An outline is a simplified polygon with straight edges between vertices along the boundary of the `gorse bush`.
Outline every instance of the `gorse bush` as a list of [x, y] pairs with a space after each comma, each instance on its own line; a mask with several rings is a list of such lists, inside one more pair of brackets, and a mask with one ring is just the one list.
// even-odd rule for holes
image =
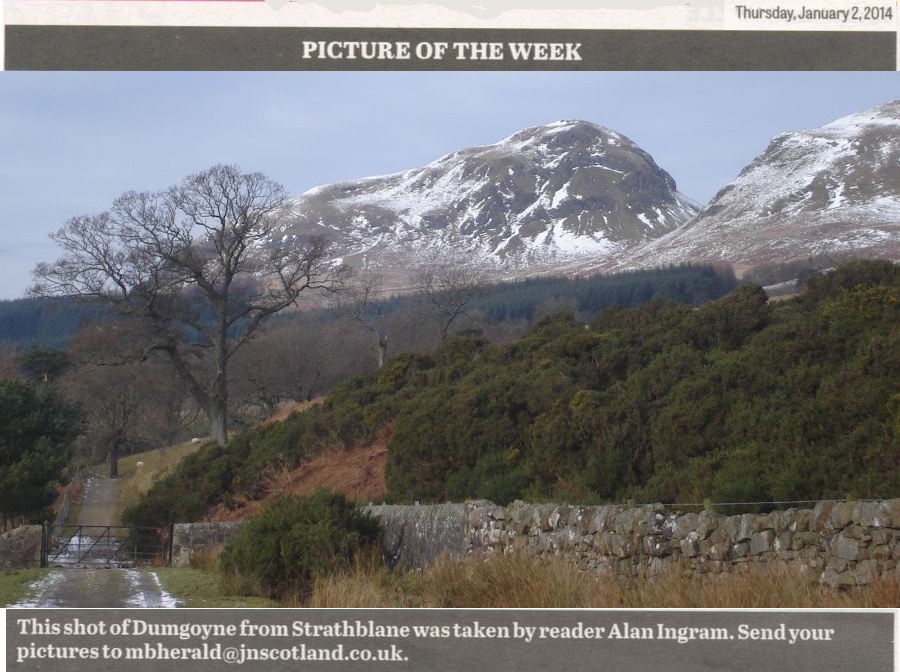
[[122, 514], [122, 524], [137, 527], [156, 527], [163, 528], [178, 522], [190, 522], [202, 518], [210, 501], [216, 501], [233, 487], [239, 459], [230, 448], [226, 448], [214, 443], [208, 443], [194, 453], [186, 456], [169, 475], [155, 483], [146, 496], [124, 510]]
[[479, 347], [469, 339], [443, 345], [457, 351], [452, 370], [437, 363], [424, 372], [430, 383], [406, 401], [394, 422], [394, 435], [389, 445], [388, 486], [395, 500], [455, 500], [486, 497], [502, 503], [517, 498], [585, 503], [606, 501], [761, 502], [839, 497], [890, 498], [900, 494], [900, 438], [897, 434], [897, 373], [900, 369], [900, 268], [888, 262], [859, 262], [810, 281], [807, 295], [771, 305], [759, 286], [744, 286], [699, 308], [656, 300], [635, 308], [607, 310], [587, 326], [563, 315], [544, 320], [513, 345]]
[[677, 502], [760, 502], [844, 497], [883, 498], [900, 496], [900, 270], [890, 262], [857, 262], [810, 280], [805, 295], [771, 304], [759, 286], [748, 285], [700, 306], [655, 299], [634, 308], [609, 308], [586, 324], [565, 313], [546, 317], [515, 343], [493, 344], [474, 332], [459, 333], [428, 355], [403, 355], [388, 361], [382, 370], [350, 380], [335, 389], [324, 403], [278, 423], [236, 436], [227, 447], [202, 450], [151, 492], [142, 509], [152, 519], [196, 512], [241, 493], [253, 498], [262, 494], [264, 470], [272, 464], [296, 466], [325, 448], [360, 445], [388, 435], [387, 484], [391, 501], [436, 501], [487, 498], [502, 504], [517, 499], [587, 503], [626, 500]]
[[369, 552], [379, 544], [380, 528], [375, 519], [365, 514], [340, 494], [321, 489], [313, 495], [306, 497], [281, 496], [271, 501], [256, 515], [248, 519], [240, 531], [224, 548], [219, 558], [224, 580], [231, 590], [240, 594], [276, 598], [307, 594], [318, 576], [350, 568], [358, 554]]

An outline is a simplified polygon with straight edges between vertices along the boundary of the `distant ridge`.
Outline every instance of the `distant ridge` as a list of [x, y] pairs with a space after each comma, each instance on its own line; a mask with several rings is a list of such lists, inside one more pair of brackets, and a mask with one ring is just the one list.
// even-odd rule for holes
[[766, 150], [745, 167], [734, 181], [722, 189], [700, 213], [675, 231], [619, 256], [618, 263], [625, 267], [643, 267], [694, 260], [703, 261], [724, 261], [745, 267], [829, 254], [900, 259], [900, 100], [838, 119], [816, 130], [785, 133], [775, 137]]

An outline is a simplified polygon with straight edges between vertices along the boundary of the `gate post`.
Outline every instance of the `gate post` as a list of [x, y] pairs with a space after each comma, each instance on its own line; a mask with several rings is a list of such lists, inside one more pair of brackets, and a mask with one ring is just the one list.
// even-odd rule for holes
[[40, 568], [46, 568], [49, 564], [48, 560], [49, 550], [49, 537], [50, 531], [46, 522], [42, 522], [41, 527], [41, 544], [39, 564]]
[[174, 539], [174, 523], [169, 523], [167, 530], [167, 537], [164, 549], [165, 551], [165, 566], [170, 567], [172, 566]]

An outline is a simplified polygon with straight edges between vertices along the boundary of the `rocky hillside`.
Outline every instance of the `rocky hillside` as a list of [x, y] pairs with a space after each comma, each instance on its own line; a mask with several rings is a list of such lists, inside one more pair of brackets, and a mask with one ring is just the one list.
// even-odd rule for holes
[[877, 257], [900, 260], [900, 100], [842, 118], [816, 130], [782, 133], [703, 209], [678, 191], [674, 180], [648, 153], [617, 132], [585, 121], [562, 121], [521, 131], [492, 145], [463, 149], [422, 167], [400, 173], [320, 186], [291, 200], [292, 215], [277, 235], [287, 239], [319, 234], [335, 241], [338, 256], [355, 267], [378, 261], [386, 271], [398, 271], [397, 281], [426, 257], [451, 250], [504, 272], [533, 274], [546, 271], [572, 275], [688, 263], [721, 261], [734, 264], [738, 270], [811, 258]]
[[654, 162], [653, 158], [629, 139], [609, 129], [581, 121], [562, 121], [522, 131], [493, 145], [463, 149], [426, 166], [401, 173], [322, 186], [305, 193], [293, 200], [293, 221], [280, 232], [281, 236], [325, 235], [336, 242], [342, 256], [351, 263], [361, 263], [362, 258], [401, 261], [416, 257], [422, 249], [449, 244], [495, 261], [516, 262], [530, 266], [577, 258], [600, 258], [669, 233], [695, 215], [699, 207], [677, 191], [674, 179]]
[[821, 254], [852, 254], [900, 259], [900, 100], [845, 117], [813, 131], [783, 133], [772, 140], [767, 149], [750, 163], [732, 183], [723, 188], [696, 217], [672, 233], [620, 257], [623, 266], [651, 266], [693, 260], [722, 260], [746, 266], [787, 261]]

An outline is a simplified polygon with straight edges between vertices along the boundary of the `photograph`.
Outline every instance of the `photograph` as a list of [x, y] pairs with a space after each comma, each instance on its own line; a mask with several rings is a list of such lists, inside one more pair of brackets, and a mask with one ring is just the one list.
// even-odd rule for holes
[[[799, 670], [894, 670], [900, 575], [900, 74], [895, 70], [609, 70], [569, 66], [591, 51], [578, 41], [444, 41], [429, 39], [297, 41], [299, 57], [342, 62], [322, 69], [15, 69], [0, 73], [0, 199], [5, 206], [0, 262], [0, 582], [8, 669], [119, 669], [125, 660], [156, 670], [223, 662], [276, 670], [302, 663], [352, 671], [373, 664], [436, 669], [546, 669], [568, 654], [566, 669], [595, 669], [598, 649], [621, 665], [667, 664], [673, 670], [761, 669], [758, 661], [783, 655]], [[395, 61], [441, 51], [486, 61], [542, 54], [547, 68], [403, 69]]]

